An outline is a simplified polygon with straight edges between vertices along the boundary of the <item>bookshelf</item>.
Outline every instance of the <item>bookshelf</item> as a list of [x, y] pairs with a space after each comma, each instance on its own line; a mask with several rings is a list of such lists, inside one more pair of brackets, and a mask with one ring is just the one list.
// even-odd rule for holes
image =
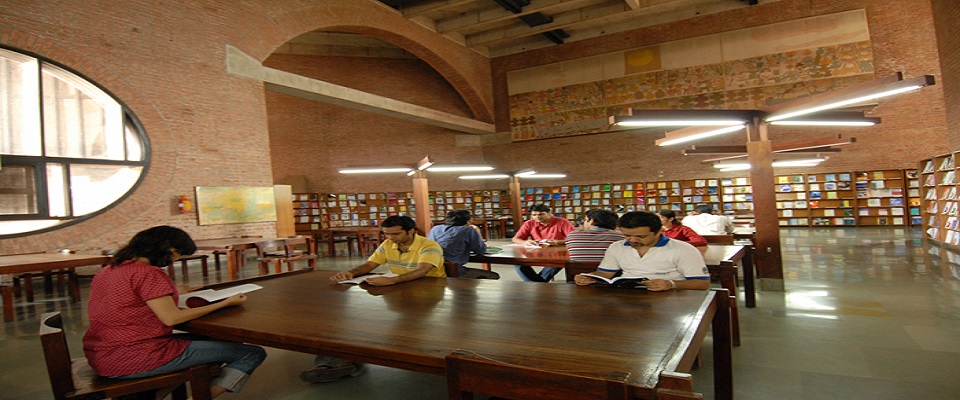
[[667, 209], [682, 213], [683, 211], [683, 203], [682, 190], [680, 181], [657, 181], [646, 183], [646, 200], [648, 207], [647, 211], [655, 211], [661, 209]]
[[877, 226], [888, 225], [905, 226], [907, 221], [906, 212], [904, 170], [878, 170], [876, 171], [860, 171], [855, 173], [855, 186], [857, 195], [857, 226]]
[[775, 176], [776, 206], [778, 210], [778, 224], [781, 226], [809, 226], [810, 222], [810, 214], [808, 198], [808, 193], [804, 175], [787, 175], [783, 176]]
[[291, 195], [293, 204], [294, 222], [295, 231], [297, 235], [311, 235], [316, 231], [326, 227], [323, 223], [322, 214], [322, 210], [320, 206], [318, 193], [294, 193]]
[[412, 193], [404, 192], [387, 192], [383, 193], [341, 193], [321, 194], [321, 216], [324, 227], [377, 226], [380, 220], [384, 219], [391, 215], [413, 215], [415, 210], [413, 197]]
[[736, 178], [724, 178], [720, 179], [722, 211], [725, 214], [731, 214], [752, 213], [753, 209], [752, 196], [752, 188], [749, 182], [749, 178], [741, 177]]
[[847, 226], [856, 225], [855, 210], [856, 194], [851, 181], [852, 175], [848, 173], [822, 173], [807, 175], [807, 181], [811, 223], [815, 226]]
[[696, 206], [700, 204], [708, 204], [718, 210], [722, 210], [722, 205], [720, 200], [719, 179], [695, 179], [681, 181], [682, 211], [685, 212], [693, 211]]
[[431, 216], [433, 220], [443, 220], [449, 211], [464, 209], [469, 210], [475, 218], [484, 218], [488, 219], [510, 217], [510, 198], [507, 190], [479, 190], [465, 191], [433, 191], [429, 193]]
[[911, 226], [922, 226], [922, 217], [921, 213], [922, 207], [922, 202], [920, 182], [920, 178], [918, 170], [906, 170], [904, 175], [907, 183], [907, 204], [908, 224]]

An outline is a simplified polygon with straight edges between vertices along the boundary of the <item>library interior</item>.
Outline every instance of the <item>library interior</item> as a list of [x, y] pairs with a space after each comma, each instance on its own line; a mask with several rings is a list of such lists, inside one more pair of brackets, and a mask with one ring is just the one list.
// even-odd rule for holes
[[[262, 346], [268, 355], [243, 390], [222, 399], [462, 399], [472, 392], [495, 399], [641, 398], [646, 399], [953, 399], [960, 387], [952, 372], [960, 370], [960, 86], [960, 9], [954, 0], [328, 0], [111, 2], [11, 1], [0, 6], [0, 281], [5, 362], [0, 365], [0, 400], [81, 398], [86, 389], [105, 399], [173, 385], [139, 378], [125, 381], [97, 376], [84, 360], [96, 284], [135, 235], [155, 226], [170, 226], [189, 234], [197, 252], [164, 260], [162, 271], [179, 293], [254, 287], [243, 304], [170, 325], [176, 331]], [[608, 263], [578, 260], [572, 246], [528, 246], [512, 240], [543, 207], [581, 232], [596, 229], [591, 209], [624, 213], [673, 211], [681, 222], [704, 205], [733, 223], [725, 234], [704, 234], [703, 265], [711, 290], [643, 290], [574, 285], [574, 276]], [[440, 261], [440, 274], [387, 286], [338, 284], [331, 279], [379, 257], [409, 257], [410, 247], [464, 209], [488, 250], [471, 253], [467, 264]], [[321, 355], [350, 361], [357, 371], [323, 384], [302, 377]], [[194, 399], [210, 398], [210, 369], [178, 375]], [[410, 216], [416, 225], [413, 243], [386, 233], [394, 216]], [[520, 266], [560, 269], [548, 283], [527, 282]], [[72, 357], [76, 382], [67, 384], [53, 372], [58, 360], [70, 377]], [[373, 272], [418, 271], [389, 262]], [[51, 351], [54, 334], [70, 348]], [[212, 381], [234, 372], [227, 364]]]

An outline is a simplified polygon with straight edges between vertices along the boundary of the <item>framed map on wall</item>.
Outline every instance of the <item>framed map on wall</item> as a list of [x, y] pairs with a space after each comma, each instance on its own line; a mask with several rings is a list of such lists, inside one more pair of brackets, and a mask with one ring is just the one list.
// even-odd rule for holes
[[276, 207], [273, 187], [196, 187], [196, 194], [199, 225], [211, 225], [271, 221], [277, 221]]

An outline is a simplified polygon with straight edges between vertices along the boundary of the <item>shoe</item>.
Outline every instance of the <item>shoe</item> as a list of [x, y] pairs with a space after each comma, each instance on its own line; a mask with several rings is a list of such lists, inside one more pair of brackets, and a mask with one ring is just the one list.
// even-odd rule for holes
[[347, 376], [355, 377], [361, 375], [365, 370], [365, 364], [359, 363], [352, 363], [342, 366], [335, 366], [321, 365], [302, 372], [300, 375], [300, 379], [306, 382], [315, 383], [326, 383], [335, 381]]

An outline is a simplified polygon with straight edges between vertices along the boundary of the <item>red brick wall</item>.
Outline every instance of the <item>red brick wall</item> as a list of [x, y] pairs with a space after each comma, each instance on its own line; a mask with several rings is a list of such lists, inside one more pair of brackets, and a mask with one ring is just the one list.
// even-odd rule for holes
[[960, 148], [960, 4], [955, 0], [932, 0], [934, 20], [939, 51], [942, 74], [941, 81], [937, 83], [942, 85], [946, 104], [949, 141], [951, 150], [955, 151]]
[[[274, 223], [197, 226], [196, 214], [175, 214], [175, 201], [177, 194], [192, 194], [195, 186], [268, 186], [274, 183], [265, 95], [262, 84], [225, 73], [225, 46], [230, 45], [262, 60], [283, 43], [306, 32], [322, 28], [363, 33], [389, 41], [413, 52], [444, 77], [462, 98], [452, 109], [492, 123], [492, 101], [488, 60], [399, 16], [394, 10], [369, 0], [281, 0], [266, 2], [201, 2], [186, 0], [156, 2], [139, 0], [101, 2], [20, 0], [0, 6], [0, 44], [43, 56], [68, 66], [112, 92], [141, 119], [149, 137], [152, 151], [150, 170], [144, 183], [123, 203], [98, 216], [65, 229], [0, 241], [0, 254], [51, 250], [66, 247], [85, 250], [119, 246], [140, 230], [163, 223], [184, 228], [197, 238], [245, 234], [274, 234]], [[346, 140], [367, 137], [356, 141], [356, 161], [364, 160], [379, 131], [397, 135], [384, 141], [396, 143], [385, 156], [413, 153], [422, 158], [423, 150], [411, 146], [429, 144], [446, 150], [453, 139], [449, 133], [378, 118], [366, 118]]]
[[[930, 5], [927, 1], [907, 2], [895, 0], [840, 0], [832, 1], [784, 0], [719, 14], [715, 14], [680, 22], [645, 28], [605, 38], [592, 39], [500, 58], [493, 59], [494, 92], [497, 99], [507, 98], [506, 73], [512, 70], [645, 46], [658, 43], [713, 34], [735, 29], [858, 9], [866, 9], [876, 62], [876, 75], [880, 78], [901, 70], [909, 77], [930, 73], [940, 80], [940, 67]], [[515, 164], [517, 159], [530, 158], [529, 154], [563, 154], [563, 157], [538, 157], [530, 161], [543, 169], [564, 170], [570, 174], [571, 183], [608, 181], [653, 180], [662, 175], [679, 178], [702, 176], [712, 173], [712, 168], [700, 164], [699, 157], [678, 155], [682, 147], [656, 148], [653, 140], [662, 137], [663, 129], [631, 134], [597, 135], [580, 138], [553, 139], [496, 146], [485, 150], [489, 159], [498, 165]], [[857, 144], [843, 146], [843, 153], [835, 154], [817, 170], [807, 168], [808, 172], [914, 167], [919, 159], [948, 150], [943, 84], [882, 101], [875, 113], [883, 118], [883, 124], [867, 129], [826, 130], [810, 128], [790, 130], [777, 127], [771, 129], [771, 137], [775, 144], [816, 136], [840, 133], [858, 138]], [[731, 134], [723, 138], [698, 141], [700, 145], [743, 144], [743, 134]], [[497, 102], [497, 130], [509, 130], [506, 102]], [[776, 173], [790, 173], [794, 171], [777, 169]]]
[[[456, 147], [455, 133], [445, 129], [274, 93], [266, 93], [274, 176], [279, 183], [296, 176], [306, 176], [308, 192], [329, 192], [412, 191], [411, 179], [403, 174], [380, 175], [346, 175], [338, 173], [338, 169], [350, 166], [377, 165], [410, 166], [428, 154], [438, 164], [483, 163], [481, 147]], [[457, 115], [468, 116], [469, 111], [457, 92], [438, 74], [420, 60], [274, 55], [265, 62], [266, 66], [283, 70]], [[438, 190], [466, 187], [456, 182], [455, 173], [429, 173], [430, 186]]]

